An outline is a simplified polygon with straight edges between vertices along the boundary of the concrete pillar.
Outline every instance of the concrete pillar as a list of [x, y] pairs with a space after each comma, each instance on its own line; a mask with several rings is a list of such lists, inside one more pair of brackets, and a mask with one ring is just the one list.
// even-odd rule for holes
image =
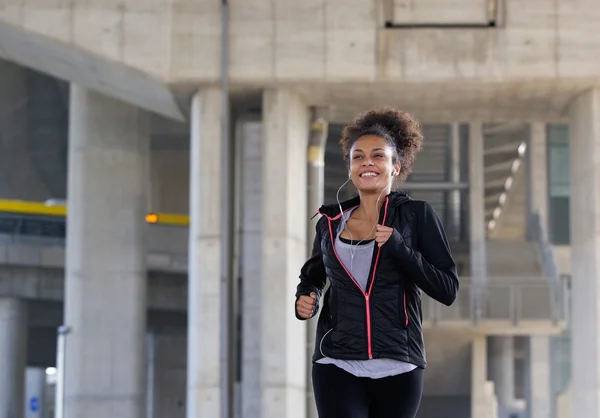
[[527, 393], [527, 408], [529, 418], [552, 418], [554, 409], [551, 394], [550, 365], [550, 337], [541, 335], [529, 337], [529, 346], [527, 350], [527, 355], [526, 364], [528, 368], [526, 377], [527, 383], [526, 387]]
[[485, 185], [484, 162], [484, 141], [482, 125], [480, 122], [474, 122], [469, 124], [469, 203], [470, 257], [470, 274], [473, 286], [482, 286], [472, 291], [472, 306], [475, 310], [476, 319], [485, 313], [485, 286], [487, 282], [487, 266], [486, 235], [487, 227], [485, 217]]
[[263, 308], [261, 262], [262, 225], [263, 197], [262, 172], [263, 156], [261, 151], [263, 131], [261, 120], [241, 120], [237, 125], [236, 147], [241, 155], [239, 159], [241, 168], [240, 184], [242, 205], [241, 210], [241, 250], [242, 304], [242, 374], [241, 404], [242, 418], [261, 418], [261, 375], [262, 371], [261, 358], [261, 306]]
[[[454, 123], [451, 125], [450, 148], [451, 157], [450, 155], [450, 181], [454, 183], [459, 183], [461, 180], [461, 146], [460, 123]], [[461, 241], [461, 223], [462, 219], [461, 208], [461, 190], [457, 189], [451, 191], [449, 194], [449, 205], [451, 216], [449, 220], [450, 224], [448, 229], [450, 237], [452, 241]]]
[[188, 418], [208, 417], [221, 418], [220, 366], [221, 362], [220, 324], [221, 257], [221, 90], [217, 88], [207, 88], [197, 92], [192, 99], [191, 119], [190, 184], [190, 210], [188, 288], [187, 395], [187, 404], [186, 413]]
[[487, 337], [484, 335], [474, 334], [473, 339], [471, 357], [471, 417], [476, 418], [498, 418], [497, 406], [497, 402], [493, 392], [493, 383], [488, 381], [487, 372]]
[[45, 401], [46, 385], [46, 376], [45, 369], [41, 368], [35, 368], [31, 367], [26, 369], [25, 388], [25, 418], [45, 418], [45, 413], [46, 405]]
[[[307, 212], [314, 213], [324, 202], [325, 178], [324, 173], [325, 152], [329, 131], [329, 111], [325, 108], [315, 108], [312, 112], [310, 133], [308, 142], [307, 157]], [[306, 321], [307, 329], [307, 345], [306, 349], [307, 363], [306, 373], [307, 389], [306, 399], [307, 403], [307, 418], [318, 418], [318, 413], [315, 401], [312, 377], [312, 358], [316, 343], [315, 339], [320, 311], [318, 310], [312, 320]], [[310, 257], [319, 217], [314, 217], [307, 222], [306, 250], [307, 258]]]
[[141, 418], [145, 413], [145, 361], [144, 338], [146, 326], [146, 301], [145, 226], [148, 144], [147, 115], [137, 108], [72, 84], [70, 99], [68, 202], [65, 299], [65, 325], [72, 328], [66, 338], [65, 391], [65, 418], [97, 418], [111, 416], [126, 418]]
[[262, 303], [261, 339], [262, 347], [262, 418], [304, 418], [306, 414], [306, 354], [306, 325], [294, 317], [294, 295], [298, 280], [299, 270], [306, 259], [306, 224], [308, 216], [306, 209], [306, 151], [309, 122], [309, 111], [296, 92], [283, 90], [266, 90], [263, 97], [263, 145], [262, 150], [263, 162], [262, 175], [263, 197], [262, 276], [262, 296], [268, 303]]
[[515, 390], [514, 337], [510, 336], [495, 336], [489, 338], [489, 363], [490, 377], [494, 382], [496, 395], [500, 409], [502, 413], [501, 417], [509, 417], [508, 412], [513, 406], [515, 395]]
[[572, 287], [572, 361], [573, 417], [582, 418], [600, 417], [600, 223], [600, 89], [593, 89], [582, 94], [573, 101], [569, 109], [570, 135], [570, 173], [571, 193], [570, 200]]
[[25, 372], [27, 357], [27, 311], [25, 303], [17, 299], [5, 297], [0, 297], [0, 397], [0, 418], [19, 418], [23, 416], [23, 412], [25, 380]]
[[548, 191], [548, 178], [547, 161], [548, 157], [547, 150], [547, 131], [545, 122], [532, 122], [530, 125], [530, 135], [528, 147], [529, 179], [529, 203], [531, 213], [538, 213], [541, 219], [542, 225], [546, 232], [548, 231], [549, 210]]

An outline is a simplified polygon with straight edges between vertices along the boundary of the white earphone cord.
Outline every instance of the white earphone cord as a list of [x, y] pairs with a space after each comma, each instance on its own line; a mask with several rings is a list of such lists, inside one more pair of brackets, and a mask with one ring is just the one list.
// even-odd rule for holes
[[[354, 242], [353, 235], [347, 228], [347, 220], [344, 218], [340, 200], [339, 199], [339, 194], [341, 190], [351, 179], [349, 176], [349, 179], [341, 185], [336, 194], [336, 199], [339, 207], [342, 220], [343, 224], [343, 230], [346, 230], [350, 236], [350, 256], [351, 260], [349, 272], [353, 275], [353, 261], [356, 250], [361, 243], [368, 238], [361, 239], [353, 248], [352, 242]], [[395, 177], [392, 177], [389, 183], [382, 190], [379, 196], [376, 201], [376, 205], [377, 219], [379, 220], [380, 209], [378, 204], [381, 197], [383, 193], [389, 185], [393, 183]], [[373, 232], [377, 225], [377, 221], [371, 230], [366, 237], [369, 237]]]

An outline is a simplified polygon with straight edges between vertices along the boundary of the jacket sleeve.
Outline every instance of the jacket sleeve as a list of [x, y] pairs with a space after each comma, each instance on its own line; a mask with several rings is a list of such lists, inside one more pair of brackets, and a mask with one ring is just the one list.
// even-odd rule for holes
[[428, 203], [423, 202], [423, 207], [418, 209], [416, 216], [418, 251], [414, 250], [406, 244], [401, 234], [395, 228], [393, 234], [384, 245], [390, 245], [395, 253], [399, 269], [410, 277], [419, 288], [432, 298], [448, 306], [454, 302], [457, 296], [459, 284], [455, 263], [451, 255], [447, 238], [441, 222], [434, 210]]
[[[301, 269], [300, 276], [300, 282], [297, 286], [296, 295], [296, 302], [299, 297], [304, 295], [308, 296], [314, 291], [317, 295], [316, 303], [314, 311], [316, 313], [319, 308], [319, 303], [327, 278], [322, 256], [321, 247], [321, 240], [318, 227], [315, 236], [311, 256], [305, 263]], [[296, 318], [300, 320], [305, 320], [305, 318], [300, 317], [296, 309], [296, 303], [294, 303], [294, 307]]]

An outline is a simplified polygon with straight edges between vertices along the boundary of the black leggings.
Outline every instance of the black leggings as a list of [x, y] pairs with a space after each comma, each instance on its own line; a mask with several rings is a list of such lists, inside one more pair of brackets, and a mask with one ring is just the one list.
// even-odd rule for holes
[[357, 377], [333, 365], [315, 363], [312, 370], [314, 394], [319, 418], [414, 418], [419, 408], [423, 387], [424, 369], [418, 368], [410, 372], [385, 378], [375, 379]]

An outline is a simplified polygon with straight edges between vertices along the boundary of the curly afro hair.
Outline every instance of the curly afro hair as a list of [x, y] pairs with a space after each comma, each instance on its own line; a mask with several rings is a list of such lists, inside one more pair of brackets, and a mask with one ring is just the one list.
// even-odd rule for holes
[[422, 148], [423, 135], [421, 126], [414, 116], [406, 112], [389, 107], [369, 111], [355, 117], [353, 121], [343, 129], [340, 142], [344, 158], [348, 163], [351, 148], [358, 139], [365, 135], [376, 135], [385, 139], [395, 152], [393, 163], [401, 162], [401, 168], [397, 181], [403, 182], [411, 172], [416, 155]]

